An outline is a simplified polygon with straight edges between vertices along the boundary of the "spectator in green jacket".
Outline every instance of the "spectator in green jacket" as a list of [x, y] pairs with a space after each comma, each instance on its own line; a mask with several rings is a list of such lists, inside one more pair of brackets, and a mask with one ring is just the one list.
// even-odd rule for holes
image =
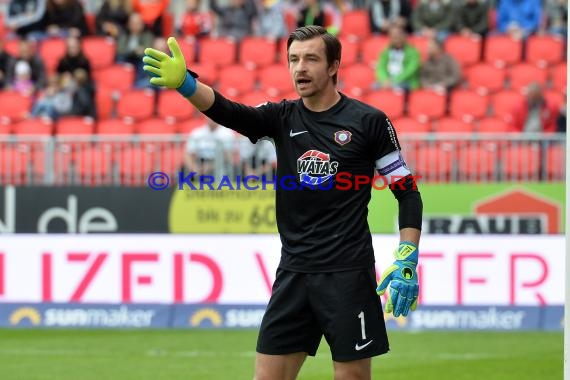
[[407, 42], [405, 31], [400, 27], [395, 26], [389, 29], [389, 35], [390, 41], [388, 46], [380, 54], [376, 70], [376, 78], [382, 88], [387, 88], [411, 90], [418, 88], [420, 83], [419, 79], [420, 59], [419, 51], [413, 46]]

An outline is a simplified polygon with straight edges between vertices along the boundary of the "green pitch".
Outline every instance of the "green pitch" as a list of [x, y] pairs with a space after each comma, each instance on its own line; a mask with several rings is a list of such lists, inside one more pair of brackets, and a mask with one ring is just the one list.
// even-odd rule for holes
[[[105, 330], [0, 330], [0, 380], [163, 380], [192, 379], [217, 380], [252, 379], [256, 331], [188, 330], [133, 330], [127, 331]], [[373, 378], [387, 380], [460, 380], [467, 379], [512, 380], [561, 379], [563, 360], [563, 333], [535, 333], [433, 332], [412, 333], [390, 332], [392, 352], [373, 360]], [[316, 358], [308, 358], [299, 376], [300, 380], [332, 379], [332, 370], [328, 347], [324, 341]]]

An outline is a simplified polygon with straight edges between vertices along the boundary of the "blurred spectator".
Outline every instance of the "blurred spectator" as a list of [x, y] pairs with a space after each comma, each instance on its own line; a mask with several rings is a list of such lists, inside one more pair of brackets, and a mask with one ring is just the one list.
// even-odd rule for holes
[[7, 71], [7, 82], [13, 82], [15, 75], [15, 65], [17, 61], [26, 61], [29, 65], [31, 69], [31, 79], [34, 84], [35, 90], [36, 91], [44, 87], [46, 82], [46, 72], [44, 63], [40, 56], [33, 53], [35, 49], [32, 41], [21, 39], [19, 42], [19, 51], [17, 56], [11, 62]]
[[277, 161], [275, 147], [271, 141], [263, 139], [254, 144], [245, 136], [241, 136], [239, 139], [239, 148], [241, 165], [242, 165], [241, 171], [243, 176], [255, 176], [260, 177], [264, 175], [269, 177], [273, 177]]
[[498, 5], [497, 18], [497, 26], [500, 33], [508, 34], [517, 39], [526, 38], [537, 31], [540, 25], [541, 15], [541, 0], [501, 0]]
[[406, 41], [406, 33], [401, 27], [392, 27], [389, 31], [390, 43], [380, 54], [376, 70], [376, 77], [381, 87], [400, 89], [415, 89], [419, 87], [420, 54], [418, 50]]
[[488, 0], [463, 0], [459, 5], [456, 14], [456, 31], [465, 36], [485, 36], [489, 29], [489, 5]]
[[148, 84], [148, 78], [143, 69], [142, 57], [144, 56], [144, 49], [152, 45], [154, 40], [154, 36], [152, 32], [146, 29], [145, 25], [141, 17], [138, 13], [132, 13], [129, 17], [128, 27], [126, 32], [121, 34], [117, 42], [117, 61], [129, 63], [135, 67], [135, 81], [137, 87], [146, 87]]
[[341, 22], [340, 12], [335, 6], [330, 3], [323, 0], [303, 0], [303, 4], [298, 14], [297, 23], [297, 27], [300, 27], [308, 25], [318, 25], [326, 28], [328, 32], [334, 35], [338, 34], [340, 30], [340, 20]]
[[566, 39], [567, 35], [568, 3], [568, 0], [546, 0], [545, 7], [545, 17], [543, 17], [543, 24], [542, 31], [548, 33], [561, 36]]
[[140, 14], [144, 23], [155, 36], [163, 36], [163, 28], [164, 14], [167, 10], [169, 4], [169, 0], [133, 0], [133, 10]]
[[89, 31], [82, 4], [79, 0], [47, 0], [46, 13], [43, 21], [45, 26], [45, 31], [49, 37], [62, 37], [73, 36], [78, 37], [88, 35]]
[[31, 70], [31, 66], [27, 61], [23, 60], [18, 60], [15, 65], [14, 71], [14, 75], [13, 79], [9, 85], [10, 89], [22, 95], [27, 96], [31, 96], [34, 92], [34, 84], [32, 80]]
[[47, 84], [45, 88], [39, 92], [38, 96], [32, 108], [31, 115], [33, 117], [38, 117], [48, 119], [52, 121], [56, 120], [61, 114], [65, 114], [71, 111], [72, 105], [72, 93], [62, 86], [60, 75], [55, 74], [48, 77]]
[[9, 0], [5, 18], [5, 23], [8, 28], [15, 31], [20, 36], [24, 37], [31, 32], [43, 32], [43, 19], [46, 9], [46, 0]]
[[566, 133], [567, 127], [567, 114], [566, 101], [561, 105], [556, 122], [557, 128], [557, 132], [564, 133]]
[[185, 36], [201, 37], [209, 35], [212, 31], [214, 23], [213, 16], [210, 11], [205, 11], [201, 9], [202, 1], [200, 0], [186, 0], [186, 9], [182, 19], [182, 21], [180, 33]]
[[215, 12], [218, 17], [218, 33], [220, 36], [232, 38], [238, 41], [249, 35], [253, 35], [253, 21], [257, 15], [257, 11], [256, 6], [253, 0], [229, 0], [229, 5], [222, 7], [218, 5], [218, 0], [210, 0], [210, 6], [213, 12]]
[[129, 15], [133, 12], [132, 7], [131, 0], [105, 0], [97, 12], [95, 20], [96, 24], [96, 32], [100, 35], [106, 35], [117, 39], [121, 33], [125, 31], [127, 27]]
[[274, 39], [282, 38], [288, 36], [289, 31], [285, 21], [284, 12], [284, 2], [281, 0], [262, 0], [263, 6], [261, 10], [260, 9], [258, 35]]
[[73, 76], [75, 83], [75, 87], [72, 98], [72, 108], [69, 115], [90, 117], [94, 119], [96, 118], [96, 113], [95, 94], [93, 86], [86, 70], [79, 68], [73, 72]]
[[[207, 118], [207, 124], [196, 129], [189, 135], [186, 147], [185, 165], [187, 170], [195, 172], [199, 175], [211, 175], [220, 176], [228, 173], [228, 165], [231, 161], [234, 145], [234, 136], [232, 131]], [[218, 160], [222, 158], [223, 161]]]
[[372, 0], [370, 3], [368, 8], [371, 22], [372, 31], [375, 33], [388, 33], [389, 28], [392, 26], [399, 26], [411, 32], [409, 20], [411, 15], [411, 6], [408, 0]]
[[64, 55], [59, 61], [56, 69], [58, 74], [63, 75], [63, 74], [72, 75], [75, 70], [80, 68], [86, 71], [89, 79], [91, 76], [91, 66], [88, 59], [83, 52], [80, 39], [76, 37], [68, 37], [66, 40], [66, 51]]
[[450, 32], [455, 21], [455, 8], [449, 0], [421, 0], [416, 6], [412, 13], [412, 22], [414, 33], [430, 38], [435, 37], [441, 41], [445, 39]]
[[7, 73], [12, 63], [13, 57], [5, 51], [4, 44], [4, 40], [0, 38], [0, 90], [4, 88], [7, 84]]
[[428, 44], [428, 56], [426, 61], [422, 63], [420, 70], [420, 82], [422, 87], [434, 90], [441, 93], [446, 93], [456, 86], [461, 81], [461, 70], [457, 61], [450, 55], [445, 52], [442, 43], [433, 37]]
[[556, 120], [559, 112], [556, 106], [549, 101], [543, 94], [541, 85], [537, 82], [533, 82], [526, 88], [526, 97], [512, 109], [510, 120], [512, 129], [519, 132], [555, 132], [557, 128], [556, 124]]

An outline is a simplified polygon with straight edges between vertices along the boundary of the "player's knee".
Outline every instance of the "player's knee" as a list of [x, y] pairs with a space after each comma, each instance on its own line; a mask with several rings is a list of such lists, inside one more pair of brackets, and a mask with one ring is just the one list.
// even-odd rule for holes
[[339, 364], [338, 362], [335, 362], [334, 375], [335, 380], [371, 380], [371, 373], [370, 366], [367, 362], [359, 361], [354, 361], [356, 362], [351, 362]]

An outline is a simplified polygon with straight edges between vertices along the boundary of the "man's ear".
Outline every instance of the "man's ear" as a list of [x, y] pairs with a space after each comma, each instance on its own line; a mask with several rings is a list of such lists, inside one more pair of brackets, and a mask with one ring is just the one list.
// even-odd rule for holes
[[329, 76], [331, 77], [338, 73], [340, 62], [339, 60], [335, 60], [329, 67]]

